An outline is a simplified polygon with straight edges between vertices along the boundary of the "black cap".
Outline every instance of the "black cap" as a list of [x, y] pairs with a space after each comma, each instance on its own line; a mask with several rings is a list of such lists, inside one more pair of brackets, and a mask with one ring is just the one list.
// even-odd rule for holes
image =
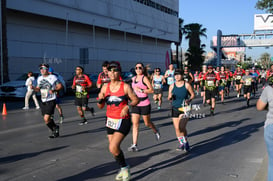
[[181, 75], [182, 77], [183, 73], [183, 70], [179, 69], [175, 69], [174, 75]]
[[113, 69], [111, 68], [117, 68], [121, 73], [121, 67], [119, 62], [117, 61], [113, 61], [109, 63], [108, 71], [109, 70]]
[[45, 63], [43, 63], [39, 65], [39, 68], [44, 67], [46, 67], [48, 70], [49, 66], [49, 65]]

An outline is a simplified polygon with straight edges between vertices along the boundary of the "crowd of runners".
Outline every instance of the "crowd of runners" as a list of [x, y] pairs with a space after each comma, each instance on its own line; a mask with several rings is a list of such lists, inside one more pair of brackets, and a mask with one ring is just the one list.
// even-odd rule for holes
[[[79, 125], [83, 125], [88, 123], [85, 114], [86, 110], [95, 116], [94, 108], [88, 106], [89, 90], [94, 83], [100, 90], [97, 99], [97, 107], [101, 109], [106, 106], [106, 118], [105, 122], [106, 126], [109, 144], [109, 150], [121, 168], [115, 180], [130, 180], [130, 170], [120, 146], [126, 135], [129, 135], [132, 126], [132, 144], [128, 147], [128, 151], [136, 152], [139, 150], [137, 144], [139, 133], [139, 127], [141, 116], [145, 125], [151, 129], [154, 134], [156, 140], [160, 141], [160, 133], [158, 129], [151, 120], [151, 102], [149, 98], [149, 94], [153, 94], [153, 101], [159, 111], [162, 105], [163, 88], [167, 86], [168, 88], [167, 98], [171, 106], [170, 110], [175, 133], [179, 144], [176, 150], [187, 152], [191, 149], [188, 141], [186, 125], [190, 117], [189, 114], [191, 110], [191, 102], [195, 97], [201, 95], [203, 106], [210, 106], [210, 110], [209, 115], [214, 116], [214, 112], [217, 100], [225, 105], [225, 98], [229, 97], [232, 90], [236, 91], [238, 98], [242, 96], [246, 99], [246, 106], [249, 108], [251, 97], [255, 95], [258, 89], [258, 84], [262, 84], [263, 89], [267, 83], [273, 83], [273, 65], [267, 70], [256, 70], [255, 67], [243, 70], [241, 65], [237, 65], [236, 71], [232, 72], [223, 66], [216, 68], [210, 65], [203, 65], [201, 71], [196, 71], [192, 73], [186, 65], [183, 69], [175, 69], [174, 65], [170, 64], [168, 69], [162, 73], [160, 68], [155, 68], [151, 75], [148, 74], [149, 67], [140, 62], [136, 63], [134, 70], [135, 75], [132, 79], [132, 83], [130, 84], [123, 82], [121, 76], [121, 67], [119, 62], [103, 62], [102, 67], [102, 71], [99, 75], [97, 82], [92, 82], [84, 72], [84, 68], [80, 66], [75, 67], [75, 75], [72, 86], [75, 93], [75, 105], [80, 118]], [[61, 83], [58, 79], [52, 72], [48, 64], [42, 64], [39, 66], [41, 75], [37, 80], [37, 86], [31, 85], [30, 89], [41, 93], [41, 100], [40, 107], [45, 123], [52, 132], [49, 138], [55, 138], [59, 137], [59, 126], [64, 120], [64, 116], [60, 104], [58, 93], [63, 87]], [[59, 124], [55, 123], [54, 118], [54, 111], [57, 107], [61, 118]]]

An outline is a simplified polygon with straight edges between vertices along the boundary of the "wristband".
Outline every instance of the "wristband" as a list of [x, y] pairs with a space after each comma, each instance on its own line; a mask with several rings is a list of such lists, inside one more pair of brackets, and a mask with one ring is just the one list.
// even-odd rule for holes
[[100, 104], [102, 104], [104, 100], [105, 99], [97, 99], [97, 103]]

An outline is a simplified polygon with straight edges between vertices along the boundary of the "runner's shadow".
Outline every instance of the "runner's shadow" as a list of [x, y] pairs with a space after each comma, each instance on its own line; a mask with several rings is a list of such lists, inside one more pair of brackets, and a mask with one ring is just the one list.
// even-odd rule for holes
[[137, 180], [142, 179], [155, 172], [166, 168], [174, 166], [180, 163], [200, 156], [219, 149], [230, 145], [235, 144], [246, 139], [256, 132], [259, 128], [263, 126], [263, 123], [255, 123], [257, 124], [248, 125], [226, 133], [225, 134], [221, 134], [210, 139], [202, 141], [193, 145], [192, 146], [190, 152], [187, 154], [180, 154], [174, 157], [152, 164], [141, 170], [136, 172], [134, 172], [130, 175], [134, 175], [139, 174], [131, 179], [132, 180]]
[[27, 153], [16, 155], [5, 157], [0, 158], [0, 164], [4, 164], [18, 161], [25, 159], [28, 159], [39, 155], [47, 152], [51, 152], [66, 148], [67, 147], [69, 146], [60, 146], [62, 147], [58, 147], [45, 150], [38, 152]]
[[83, 134], [96, 133], [101, 132], [106, 130], [106, 127], [105, 126], [103, 127], [91, 130], [84, 131], [80, 132], [73, 133], [71, 134], [61, 135], [60, 138], [64, 138], [74, 136]]
[[[95, 179], [99, 180], [100, 177], [103, 177], [111, 175], [117, 174], [117, 170], [119, 169], [116, 162], [110, 162], [100, 165], [96, 166], [87, 170], [83, 172], [69, 177], [63, 178], [57, 181], [72, 181], [76, 180], [79, 181], [91, 179]], [[135, 157], [131, 158], [127, 158], [126, 161], [127, 162], [129, 163], [131, 168], [132, 168], [149, 160], [154, 156], [157, 156], [164, 153], [169, 151], [169, 149], [164, 149], [166, 150], [162, 150], [148, 154], [149, 155]]]

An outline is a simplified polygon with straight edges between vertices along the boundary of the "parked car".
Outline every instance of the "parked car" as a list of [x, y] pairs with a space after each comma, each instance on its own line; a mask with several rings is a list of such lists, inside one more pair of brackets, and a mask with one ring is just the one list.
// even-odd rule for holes
[[[5, 83], [0, 86], [0, 97], [3, 98], [24, 98], [27, 90], [25, 83], [26, 79], [28, 78], [27, 73], [24, 73], [15, 80], [14, 81], [10, 81]], [[61, 91], [61, 95], [66, 92], [66, 85], [61, 75], [55, 72], [53, 73], [56, 74], [58, 78], [63, 85], [64, 86], [63, 93]], [[36, 72], [32, 74], [35, 76], [35, 80], [37, 80], [38, 76], [42, 74]]]

